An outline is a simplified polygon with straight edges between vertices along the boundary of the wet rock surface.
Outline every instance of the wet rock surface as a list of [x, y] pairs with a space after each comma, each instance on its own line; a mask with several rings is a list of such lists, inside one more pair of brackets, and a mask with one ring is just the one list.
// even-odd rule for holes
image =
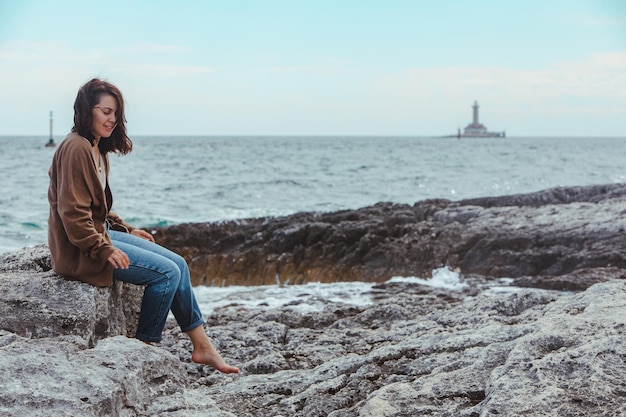
[[[427, 233], [432, 252], [443, 255], [436, 263], [418, 257], [412, 271], [443, 264], [459, 268], [468, 288], [459, 292], [403, 282], [382, 282], [371, 288], [372, 304], [362, 307], [330, 302], [322, 311], [304, 314], [286, 308], [251, 311], [234, 303], [216, 310], [207, 317], [207, 331], [222, 354], [243, 371], [238, 375], [224, 375], [190, 361], [191, 342], [169, 321], [162, 344], [150, 346], [129, 338], [140, 292], [136, 287], [101, 289], [62, 279], [50, 271], [45, 245], [2, 256], [0, 269], [0, 416], [308, 416], [621, 416], [626, 408], [626, 283], [621, 258], [624, 203], [624, 186], [606, 186], [547, 191], [538, 194], [452, 203], [443, 201], [418, 203], [409, 212], [423, 212], [421, 221], [438, 226]], [[332, 259], [353, 271], [367, 271], [375, 282], [384, 274], [408, 275], [409, 258], [398, 239], [382, 240], [380, 252], [399, 258], [371, 264], [372, 268], [347, 263], [347, 249]], [[286, 266], [296, 256], [276, 237], [276, 255]], [[231, 250], [223, 242], [222, 253], [253, 249], [234, 232]], [[224, 224], [224, 240], [237, 223]], [[367, 224], [376, 224], [374, 215], [367, 214]], [[266, 254], [270, 250], [261, 245], [257, 250]], [[293, 215], [298, 220], [314, 214]], [[270, 266], [256, 264], [259, 272]], [[281, 236], [290, 236], [286, 225]]]
[[626, 185], [616, 184], [588, 187], [558, 188], [530, 194], [455, 201], [429, 200], [416, 203], [412, 206], [383, 203], [361, 209], [327, 213], [299, 213], [288, 217], [251, 219], [219, 223], [185, 224], [157, 230], [155, 236], [160, 243], [185, 256], [189, 263], [194, 283], [205, 285], [269, 285], [277, 282], [288, 283], [354, 281], [383, 282], [395, 275], [428, 277], [433, 269], [446, 265], [452, 268], [459, 268], [466, 274], [477, 274], [497, 278], [502, 277], [519, 278], [528, 286], [538, 276], [534, 285], [549, 281], [553, 288], [574, 289], [585, 283], [570, 284], [550, 277], [561, 277], [584, 268], [614, 267], [620, 270], [626, 268], [626, 261], [622, 255], [626, 245]]

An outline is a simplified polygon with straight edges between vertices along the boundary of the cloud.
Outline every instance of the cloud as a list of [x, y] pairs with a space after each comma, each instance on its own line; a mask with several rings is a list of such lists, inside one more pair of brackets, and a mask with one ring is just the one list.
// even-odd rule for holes
[[181, 61], [178, 55], [190, 52], [190, 48], [184, 46], [143, 43], [130, 44], [119, 47], [87, 49], [74, 48], [66, 43], [60, 42], [36, 41], [19, 41], [0, 45], [0, 62], [3, 66], [0, 71], [10, 76], [18, 75], [22, 69], [28, 69], [44, 73], [59, 67], [63, 68], [74, 67], [94, 70], [110, 69], [114, 71], [135, 73], [140, 72], [144, 74], [158, 76], [176, 76], [187, 77], [196, 74], [203, 74], [212, 73], [216, 69], [203, 66], [183, 65], [171, 64], [172, 61]]
[[582, 27], [597, 28], [604, 28], [612, 26], [617, 27], [626, 26], [626, 18], [624, 15], [616, 14], [612, 15], [606, 14], [565, 14], [562, 18], [563, 21], [573, 23]]
[[381, 81], [380, 89], [388, 90], [391, 95], [403, 98], [418, 98], [425, 103], [442, 102], [453, 100], [460, 100], [488, 98], [501, 104], [508, 103], [518, 103], [537, 104], [561, 100], [566, 97], [595, 98], [605, 98], [607, 103], [614, 103], [616, 99], [626, 105], [626, 91], [623, 87], [626, 83], [626, 52], [616, 53], [596, 54], [583, 61], [558, 63], [542, 69], [518, 69], [502, 67], [465, 68], [461, 67], [433, 68], [416, 68], [392, 75]]
[[215, 73], [218, 69], [211, 67], [178, 65], [156, 64], [129, 64], [112, 67], [112, 69], [116, 72], [131, 76], [139, 76], [153, 78], [166, 78], [170, 80], [179, 79], [188, 79], [189, 77], [209, 75]]
[[30, 97], [37, 97], [43, 89], [52, 94], [59, 94], [58, 88], [76, 90], [81, 82], [87, 81], [90, 77], [97, 76], [114, 81], [118, 79], [167, 79], [171, 82], [210, 75], [216, 72], [216, 68], [199, 65], [178, 64], [175, 58], [178, 54], [188, 52], [189, 48], [182, 46], [141, 43], [109, 48], [85, 49], [74, 48], [63, 42], [33, 41], [16, 42], [0, 44], [0, 86], [3, 91], [17, 91]]
[[274, 73], [285, 74], [294, 74], [316, 76], [338, 75], [345, 74], [354, 63], [350, 60], [337, 58], [323, 58], [313, 63], [302, 65], [284, 65], [267, 67], [266, 71]]

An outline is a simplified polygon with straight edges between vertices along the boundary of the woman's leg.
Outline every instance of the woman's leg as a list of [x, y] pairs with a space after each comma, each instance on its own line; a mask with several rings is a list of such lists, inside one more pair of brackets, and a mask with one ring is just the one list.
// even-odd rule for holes
[[130, 267], [126, 270], [115, 270], [113, 275], [115, 279], [141, 285], [146, 285], [146, 292], [149, 287], [154, 287], [152, 292], [162, 291], [169, 286], [168, 290], [173, 291], [173, 297], [168, 301], [167, 310], [171, 310], [182, 331], [186, 332], [204, 324], [201, 313], [192, 288], [187, 263], [183, 257], [157, 244], [127, 233], [110, 231], [111, 240], [115, 246], [126, 252], [130, 260]]
[[[225, 373], [237, 373], [239, 368], [228, 365], [212, 345], [202, 326], [204, 322], [191, 285], [188, 265], [182, 257], [161, 246], [127, 233], [112, 231], [108, 231], [115, 246], [127, 253], [130, 260], [130, 266], [127, 270], [115, 269], [113, 278], [139, 285], [146, 285], [137, 333], [138, 338], [145, 341], [160, 341], [168, 310], [171, 310], [182, 330], [188, 334], [193, 344], [192, 361], [209, 365]], [[169, 306], [162, 317], [162, 306]], [[155, 310], [156, 304], [160, 307]]]
[[162, 332], [181, 278], [180, 270], [174, 262], [164, 257], [126, 241], [116, 240], [112, 238], [113, 244], [128, 255], [130, 262], [128, 269], [115, 269], [113, 275], [114, 279], [138, 285], [145, 286], [136, 334], [137, 339], [148, 342], [159, 342], [162, 337]]

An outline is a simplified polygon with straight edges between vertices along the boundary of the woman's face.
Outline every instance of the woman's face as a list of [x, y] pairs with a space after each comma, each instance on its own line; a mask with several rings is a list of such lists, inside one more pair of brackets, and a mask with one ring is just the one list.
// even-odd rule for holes
[[107, 138], [111, 135], [117, 124], [116, 120], [117, 102], [113, 96], [106, 94], [101, 96], [99, 102], [92, 108], [92, 133], [96, 139]]

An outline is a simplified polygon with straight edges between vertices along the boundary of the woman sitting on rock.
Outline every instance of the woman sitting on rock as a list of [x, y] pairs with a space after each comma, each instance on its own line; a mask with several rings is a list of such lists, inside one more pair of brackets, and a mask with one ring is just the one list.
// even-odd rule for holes
[[113, 201], [108, 183], [109, 153], [128, 154], [132, 149], [132, 143], [127, 135], [125, 126], [124, 103], [121, 93], [113, 84], [94, 78], [80, 88], [74, 106], [74, 127], [55, 152], [49, 173], [50, 181], [48, 196], [50, 205], [49, 226], [49, 240], [53, 269], [62, 276], [100, 286], [111, 286], [114, 279], [145, 287], [136, 334], [137, 338], [147, 343], [160, 341], [169, 311], [171, 310], [181, 329], [189, 335], [193, 345], [191, 359], [195, 362], [209, 365], [224, 373], [237, 373], [239, 368], [228, 365], [213, 346], [204, 330], [204, 322], [191, 285], [188, 266], [182, 257], [156, 244], [150, 233], [132, 227], [110, 211]]

